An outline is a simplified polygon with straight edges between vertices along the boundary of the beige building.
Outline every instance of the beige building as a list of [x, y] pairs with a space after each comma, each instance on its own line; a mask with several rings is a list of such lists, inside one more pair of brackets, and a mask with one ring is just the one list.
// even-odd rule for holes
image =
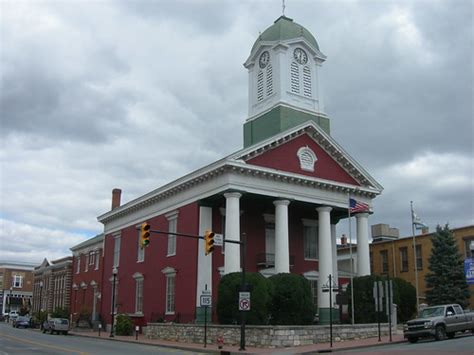
[[70, 296], [72, 273], [72, 257], [69, 256], [56, 260], [50, 262], [45, 258], [42, 264], [34, 268], [33, 305], [33, 310], [35, 313], [41, 310], [51, 313], [58, 308], [70, 309]]
[[0, 306], [3, 315], [12, 310], [20, 311], [21, 307], [30, 310], [32, 301], [33, 279], [33, 274], [34, 264], [18, 262], [0, 262]]
[[[392, 277], [399, 277], [409, 282], [415, 286], [416, 282], [416, 278], [414, 266], [415, 262], [413, 247], [413, 236], [398, 238], [398, 229], [392, 228], [385, 224], [380, 224], [372, 226], [372, 237], [373, 241], [370, 246], [371, 273], [377, 275], [386, 275], [388, 274]], [[426, 298], [426, 290], [425, 277], [429, 270], [429, 264], [428, 260], [431, 254], [432, 245], [431, 238], [434, 233], [429, 233], [428, 230], [424, 230], [421, 235], [416, 235], [415, 239], [416, 247], [416, 259], [418, 283], [419, 303], [424, 303]], [[469, 258], [473, 257], [471, 249], [474, 244], [474, 225], [464, 227], [451, 229], [463, 259]], [[470, 285], [470, 307], [474, 310], [474, 285]]]

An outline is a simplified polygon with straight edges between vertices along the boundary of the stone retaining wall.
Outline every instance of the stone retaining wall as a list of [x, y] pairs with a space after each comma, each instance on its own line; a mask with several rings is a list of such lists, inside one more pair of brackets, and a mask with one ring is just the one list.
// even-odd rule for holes
[[[257, 347], [272, 347], [277, 348], [298, 346], [315, 344], [330, 341], [330, 330], [329, 326], [314, 325], [316, 326], [246, 326], [246, 345]], [[204, 326], [195, 324], [155, 323], [148, 323], [147, 327], [143, 329], [146, 337], [152, 339], [159, 339], [180, 342], [204, 343]], [[355, 325], [333, 325], [333, 342], [338, 342], [353, 339], [360, 339], [378, 336], [378, 329], [377, 324], [357, 324]], [[223, 337], [225, 345], [236, 345], [240, 344], [240, 326], [224, 325], [208, 325], [207, 330], [207, 344], [216, 344], [217, 337], [221, 335]], [[388, 324], [382, 324], [381, 329], [382, 335], [388, 335]]]

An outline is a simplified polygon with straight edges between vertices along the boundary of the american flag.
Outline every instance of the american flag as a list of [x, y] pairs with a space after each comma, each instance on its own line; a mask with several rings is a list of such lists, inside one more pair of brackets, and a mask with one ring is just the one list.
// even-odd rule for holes
[[365, 203], [360, 202], [354, 199], [350, 198], [349, 201], [349, 209], [351, 213], [362, 212], [366, 212], [370, 210], [369, 205]]

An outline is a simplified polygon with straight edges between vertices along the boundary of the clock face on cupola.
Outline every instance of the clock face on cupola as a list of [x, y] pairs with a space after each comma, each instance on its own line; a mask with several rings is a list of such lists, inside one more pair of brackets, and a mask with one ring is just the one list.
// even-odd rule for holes
[[276, 133], [275, 129], [286, 129], [309, 120], [315, 121], [329, 134], [329, 120], [325, 114], [321, 97], [321, 89], [319, 81], [319, 71], [326, 57], [319, 49], [319, 45], [314, 37], [307, 29], [285, 16], [281, 16], [272, 25], [259, 35], [251, 50], [250, 56], [244, 64], [249, 74], [249, 116], [244, 126], [244, 146], [249, 146]]

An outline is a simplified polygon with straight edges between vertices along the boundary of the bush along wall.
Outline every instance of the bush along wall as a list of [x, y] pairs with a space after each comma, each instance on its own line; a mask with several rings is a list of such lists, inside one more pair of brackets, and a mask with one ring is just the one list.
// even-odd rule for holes
[[272, 300], [270, 308], [271, 317], [270, 324], [281, 325], [303, 325], [312, 324], [314, 318], [315, 310], [312, 301], [312, 296], [309, 281], [300, 275], [293, 274], [281, 273], [268, 278], [273, 285], [273, 291]]
[[[251, 310], [246, 313], [246, 323], [254, 325], [267, 325], [270, 317], [269, 309], [272, 295], [272, 283], [259, 273], [246, 273], [246, 278], [247, 290], [251, 292]], [[238, 308], [239, 296], [239, 292], [241, 288], [241, 272], [237, 273], [231, 273], [223, 276], [219, 284], [217, 307], [218, 319], [220, 324], [236, 324], [240, 323], [240, 313]]]

